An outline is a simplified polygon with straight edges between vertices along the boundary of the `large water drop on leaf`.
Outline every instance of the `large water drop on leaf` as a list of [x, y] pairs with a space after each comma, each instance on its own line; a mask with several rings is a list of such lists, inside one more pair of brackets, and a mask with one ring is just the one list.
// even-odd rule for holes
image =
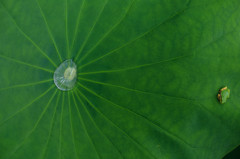
[[70, 59], [65, 61], [58, 67], [54, 73], [54, 82], [55, 84], [58, 88], [59, 89], [63, 91], [67, 91], [73, 89], [77, 80], [77, 67], [75, 63]]

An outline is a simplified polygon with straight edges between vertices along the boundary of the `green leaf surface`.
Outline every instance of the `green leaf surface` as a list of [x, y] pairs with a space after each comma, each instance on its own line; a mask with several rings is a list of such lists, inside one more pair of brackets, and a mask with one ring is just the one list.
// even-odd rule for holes
[[[240, 19], [239, 0], [109, 0], [0, 0], [0, 159], [146, 159], [220, 159], [240, 144], [240, 87], [239, 83], [240, 57], [240, 40], [239, 23]], [[78, 68], [78, 78], [76, 86], [72, 91], [64, 92], [58, 90], [53, 81], [53, 74], [59, 64], [68, 59], [73, 59]], [[217, 99], [218, 90], [226, 85], [231, 91], [231, 98], [222, 106]]]

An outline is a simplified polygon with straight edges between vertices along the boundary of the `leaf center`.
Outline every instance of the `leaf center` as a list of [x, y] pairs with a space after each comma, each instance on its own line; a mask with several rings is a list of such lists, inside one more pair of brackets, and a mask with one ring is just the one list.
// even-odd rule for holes
[[59, 89], [63, 91], [67, 91], [73, 89], [76, 83], [77, 79], [77, 67], [75, 63], [70, 59], [65, 61], [58, 67], [54, 73], [54, 82], [58, 89]]

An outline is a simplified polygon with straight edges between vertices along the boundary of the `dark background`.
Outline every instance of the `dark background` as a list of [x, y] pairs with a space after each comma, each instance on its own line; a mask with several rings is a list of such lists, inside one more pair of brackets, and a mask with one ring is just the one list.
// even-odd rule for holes
[[238, 147], [224, 157], [223, 159], [240, 159], [240, 146], [238, 146]]

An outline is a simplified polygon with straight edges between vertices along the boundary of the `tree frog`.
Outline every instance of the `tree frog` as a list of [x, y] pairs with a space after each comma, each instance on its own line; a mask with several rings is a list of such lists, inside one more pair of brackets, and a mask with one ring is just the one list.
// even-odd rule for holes
[[222, 88], [219, 90], [219, 92], [217, 96], [220, 103], [222, 104], [226, 103], [227, 100], [230, 96], [230, 89], [226, 86]]

